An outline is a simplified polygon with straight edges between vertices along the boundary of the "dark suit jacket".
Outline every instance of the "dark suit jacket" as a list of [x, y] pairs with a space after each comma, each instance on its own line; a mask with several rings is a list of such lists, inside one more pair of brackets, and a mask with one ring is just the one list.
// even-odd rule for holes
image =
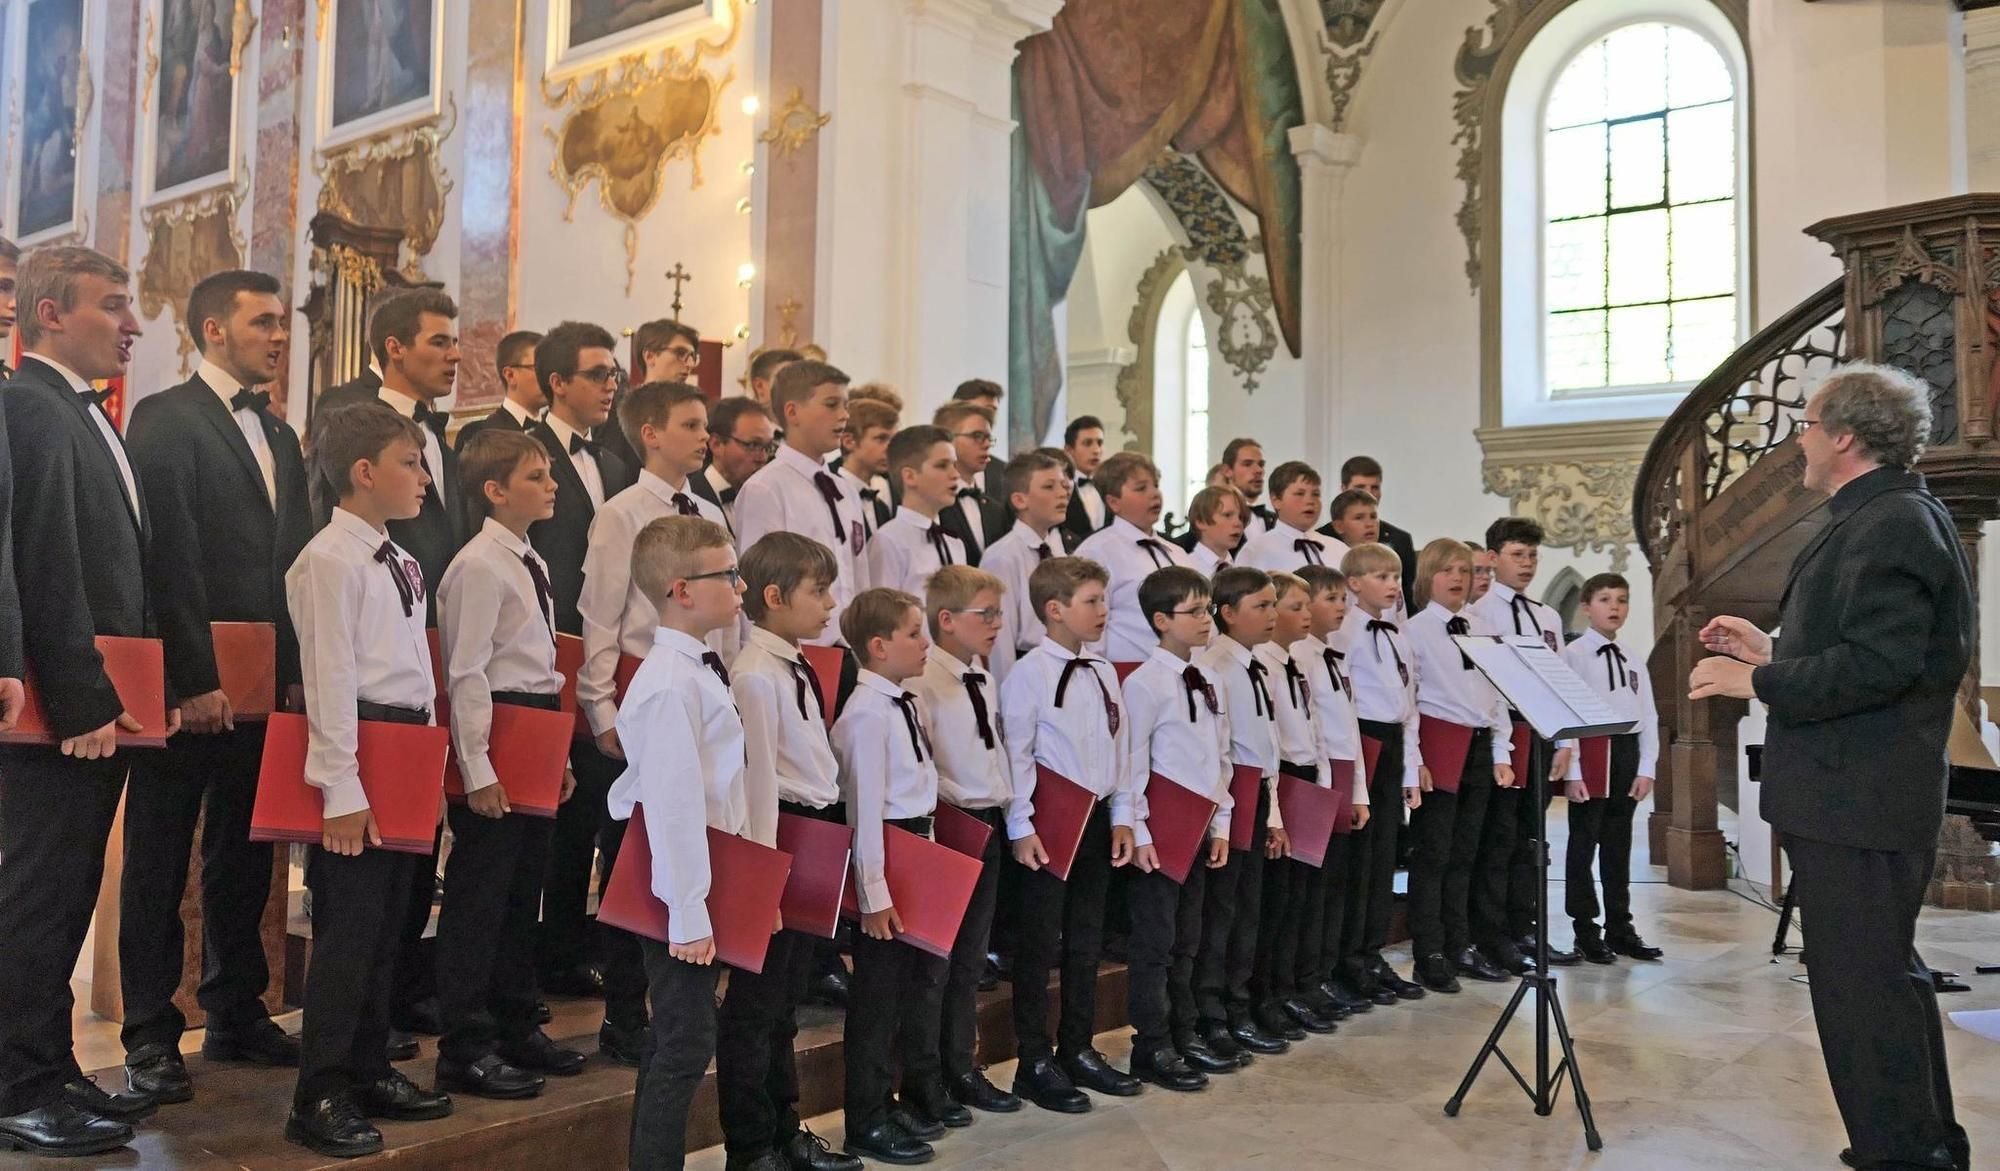
[[[391, 539], [417, 560], [424, 576], [427, 624], [436, 626], [436, 592], [447, 566], [468, 538], [471, 510], [457, 476], [456, 453], [441, 439], [439, 445], [442, 467], [428, 469], [450, 503], [448, 509], [434, 488], [427, 492], [420, 515], [410, 520], [391, 520], [386, 526]], [[315, 409], [321, 410], [379, 398], [380, 381], [367, 371], [362, 377], [326, 392]], [[315, 515], [316, 526], [323, 526], [330, 517]]]
[[[895, 516], [896, 504], [892, 502], [894, 493], [887, 497], [879, 497], [871, 501], [864, 499], [864, 507], [872, 503], [874, 514], [873, 530], [877, 530]], [[844, 457], [837, 457], [829, 463], [829, 470], [837, 475], [842, 466]], [[998, 534], [989, 534], [994, 539], [998, 539]], [[843, 491], [848, 486], [843, 482]]]
[[312, 408], [315, 412], [374, 398], [382, 383], [380, 377], [373, 368], [366, 368], [356, 378], [326, 390]]
[[998, 463], [991, 465], [985, 475], [989, 487], [983, 490], [980, 505], [981, 525], [986, 538], [984, 543], [977, 539], [960, 503], [955, 502], [940, 514], [939, 523], [946, 531], [964, 543], [968, 564], [978, 566], [985, 543], [990, 543], [1005, 535], [1013, 525], [1012, 511], [1003, 492], [998, 490], [1000, 478]]
[[[1103, 526], [1091, 524], [1089, 514], [1081, 501], [1081, 492], [1073, 490], [1066, 517], [1062, 527], [1072, 548], [1076, 546]], [[1107, 525], [1112, 518], [1107, 504], [1105, 512]]]
[[1940, 830], [1948, 772], [1946, 750], [1956, 693], [1969, 664], [1975, 621], [1969, 571], [1953, 520], [1916, 473], [1881, 467], [1845, 485], [1827, 505], [1827, 524], [1794, 562], [1781, 604], [1781, 631], [1770, 662], [1753, 672], [1756, 695], [1768, 706], [1761, 810], [1780, 833], [1862, 849], [1930, 851]]
[[463, 425], [455, 436], [452, 446], [455, 453], [461, 453], [467, 443], [475, 434], [489, 427], [501, 427], [512, 430], [527, 431], [527, 427], [522, 426], [511, 412], [503, 406], [495, 409], [491, 414]]
[[143, 483], [135, 466], [140, 493], [138, 511], [132, 508], [113, 452], [92, 416], [90, 406], [57, 371], [31, 358], [0, 393], [14, 473], [12, 505], [14, 561], [18, 574], [33, 585], [20, 596], [26, 664], [35, 673], [54, 733], [65, 738], [94, 730], [114, 721], [124, 707], [104, 672], [92, 639], [97, 635], [144, 637], [154, 633], [145, 588], [145, 552], [149, 531]]
[[[547, 563], [558, 632], [581, 635], [581, 621], [577, 606], [583, 579], [583, 565], [596, 508], [554, 430], [539, 422], [529, 429], [549, 453], [557, 487], [554, 516], [530, 526], [530, 543]], [[597, 459], [607, 501], [636, 481], [637, 471], [608, 448], [600, 448]], [[689, 478], [691, 488], [703, 479], [698, 475]], [[701, 494], [706, 483], [692, 489]]]
[[209, 625], [213, 621], [272, 622], [278, 631], [278, 679], [280, 686], [300, 681], [297, 644], [284, 594], [283, 576], [313, 533], [302, 455], [295, 431], [267, 411], [261, 414], [262, 431], [273, 456], [277, 494], [275, 505], [267, 493], [258, 463], [234, 416], [200, 376], [138, 402], [127, 431], [132, 460], [145, 485], [152, 530], [146, 577], [164, 644], [166, 669], [176, 692], [184, 697], [207, 693], [219, 687]]
[[[12, 515], [13, 501], [13, 464], [4, 411], [0, 411], [0, 678], [21, 679], [25, 672], [20, 600], [16, 582]], [[12, 379], [12, 372], [0, 361], [0, 387]]]

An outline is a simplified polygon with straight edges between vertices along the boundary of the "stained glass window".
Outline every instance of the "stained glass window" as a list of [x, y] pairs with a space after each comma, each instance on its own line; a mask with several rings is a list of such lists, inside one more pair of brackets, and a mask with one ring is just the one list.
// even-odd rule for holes
[[1551, 394], [1695, 383], [1705, 376], [1739, 343], [1736, 96], [1730, 68], [1706, 38], [1677, 24], [1643, 23], [1618, 28], [1585, 48], [1565, 67], [1548, 99], [1544, 145], [1546, 380]]

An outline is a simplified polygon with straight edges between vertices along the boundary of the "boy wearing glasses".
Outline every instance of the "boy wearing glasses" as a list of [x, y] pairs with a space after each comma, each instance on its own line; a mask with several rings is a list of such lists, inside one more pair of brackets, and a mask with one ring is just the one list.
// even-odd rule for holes
[[955, 505], [944, 510], [940, 520], [946, 529], [965, 543], [969, 564], [977, 566], [986, 547], [1006, 534], [1012, 520], [1004, 486], [987, 484], [987, 473], [994, 445], [995, 411], [975, 401], [954, 400], [936, 410], [933, 423], [947, 432], [954, 449], [959, 483]]
[[676, 320], [658, 319], [639, 326], [634, 336], [644, 382], [691, 382], [701, 361], [699, 333], [693, 327]]

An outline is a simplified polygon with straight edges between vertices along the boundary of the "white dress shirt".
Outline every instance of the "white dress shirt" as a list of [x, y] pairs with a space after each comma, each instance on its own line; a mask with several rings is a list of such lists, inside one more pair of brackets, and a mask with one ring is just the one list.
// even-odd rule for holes
[[545, 606], [525, 559], [532, 559], [547, 582], [547, 567], [540, 555], [498, 521], [488, 516], [481, 529], [453, 559], [444, 574], [438, 593], [439, 635], [451, 705], [452, 734], [465, 789], [469, 794], [498, 780], [488, 756], [493, 691], [556, 695], [564, 681], [555, 664], [552, 596]]
[[865, 536], [871, 540], [877, 530], [875, 502], [881, 496], [872, 481], [864, 480], [854, 475], [844, 461], [835, 475], [843, 491], [854, 494], [860, 501], [859, 509], [863, 522]]
[[1310, 767], [1319, 767], [1316, 729], [1312, 725], [1313, 712], [1309, 680], [1304, 672], [1305, 664], [1294, 659], [1289, 647], [1270, 640], [1253, 648], [1253, 656], [1267, 668], [1266, 680], [1277, 714], [1276, 722], [1280, 760]]
[[[1200, 656], [1201, 663], [1216, 680], [1231, 735], [1230, 757], [1232, 764], [1257, 767], [1265, 785], [1273, 790], [1267, 823], [1272, 828], [1283, 828], [1279, 805], [1275, 798], [1275, 785], [1280, 759], [1275, 707], [1277, 689], [1284, 687], [1283, 678], [1263, 677], [1263, 691], [1271, 694], [1269, 705], [1253, 684], [1252, 664], [1260, 665], [1252, 651], [1228, 636], [1218, 633]], [[1245, 816], [1254, 815], [1254, 810], [1245, 810]]]
[[1074, 495], [1079, 499], [1092, 527], [1093, 532], [1105, 528], [1107, 517], [1106, 505], [1101, 493], [1090, 478], [1085, 476], [1077, 476], [1075, 483]]
[[1233, 560], [1219, 556], [1207, 546], [1198, 541], [1188, 555], [1192, 566], [1208, 577], [1212, 577], [1221, 570], [1235, 564]]
[[[1466, 608], [1487, 622], [1492, 633], [1538, 636], [1553, 653], [1562, 654], [1564, 624], [1554, 609], [1512, 589], [1495, 578], [1486, 594]], [[1576, 740], [1555, 741], [1556, 748], [1573, 750], [1565, 779], [1581, 780], [1580, 761], [1575, 752]]]
[[[858, 593], [869, 586], [860, 563], [866, 538], [858, 493], [842, 486], [820, 461], [785, 443], [772, 459], [743, 484], [734, 504], [739, 548], [748, 549], [769, 532], [783, 530], [803, 534], [823, 543], [835, 553], [837, 577], [830, 587], [836, 606], [826, 632], [818, 641], [827, 646], [839, 643], [839, 614]], [[823, 475], [839, 497], [831, 509], [816, 480]]]
[[[631, 564], [637, 536], [652, 520], [682, 514], [681, 500], [692, 505], [700, 516], [719, 525], [724, 522], [716, 506], [681, 486], [675, 487], [649, 471], [641, 470], [636, 482], [600, 507], [591, 521], [578, 601], [585, 655], [577, 681], [577, 698], [596, 736], [614, 726], [616, 716], [615, 675], [620, 653], [645, 657], [653, 646], [659, 615], [632, 579]], [[709, 635], [708, 645], [728, 660], [735, 652], [737, 633], [733, 626]]]
[[[86, 407], [119, 468], [130, 508], [135, 519], [141, 515], [139, 495], [135, 477], [121, 437], [99, 403], [89, 403]], [[90, 384], [64, 365], [40, 353], [29, 351], [23, 354], [23, 360], [32, 358], [48, 366], [62, 376], [76, 394], [95, 393]]]
[[601, 469], [594, 453], [588, 448], [573, 448], [574, 441], [579, 438], [589, 440], [589, 435], [578, 432], [552, 411], [543, 420], [556, 437], [582, 483], [595, 511], [602, 509], [606, 503], [604, 482]]
[[[962, 809], [992, 809], [1006, 806], [1012, 791], [1002, 739], [999, 687], [989, 669], [979, 661], [969, 665], [934, 644], [928, 649], [924, 671], [906, 681], [906, 687], [922, 700], [927, 719], [926, 727], [935, 750], [940, 799]], [[986, 717], [983, 735], [971, 690], [976, 684]]]
[[1628, 656], [1617, 642], [1593, 628], [1569, 644], [1563, 651], [1563, 658], [1576, 673], [1593, 687], [1622, 718], [1638, 721], [1639, 753], [1637, 776], [1654, 777], [1656, 773], [1659, 750], [1659, 722], [1647, 665], [1643, 660]]
[[1099, 562], [1106, 570], [1110, 579], [1107, 591], [1109, 616], [1106, 633], [1097, 650], [1114, 662], [1144, 662], [1159, 641], [1138, 602], [1138, 589], [1143, 580], [1158, 568], [1193, 565], [1185, 552], [1171, 542], [1151, 534], [1121, 518], [1087, 538], [1077, 549], [1074, 555]]
[[964, 516], [975, 547], [984, 549], [988, 542], [983, 526], [982, 499], [970, 494], [966, 489], [975, 489], [984, 497], [987, 487], [989, 467], [971, 477], [969, 483], [962, 488], [954, 504]]
[[1487, 635], [1495, 633], [1482, 618], [1463, 609], [1458, 615], [1435, 600], [1403, 626], [1416, 659], [1418, 681], [1417, 702], [1420, 713], [1470, 729], [1487, 728], [1492, 731], [1491, 759], [1495, 765], [1511, 763], [1511, 722], [1505, 700], [1483, 674], [1469, 663], [1453, 639], [1447, 623], [1463, 614], [1468, 634]]
[[198, 368], [197, 375], [219, 398], [246, 441], [260, 471], [268, 498], [275, 503], [276, 489], [276, 474], [274, 457], [258, 411], [246, 408], [238, 411], [230, 403], [243, 386], [235, 377], [205, 359]]
[[[1418, 744], [1420, 718], [1417, 704], [1418, 670], [1413, 649], [1391, 613], [1378, 620], [1389, 623], [1389, 629], [1370, 631], [1369, 622], [1376, 621], [1360, 605], [1351, 605], [1342, 627], [1331, 645], [1344, 653], [1357, 718], [1373, 722], [1403, 725], [1404, 788], [1420, 787], [1421, 754]], [[1398, 670], [1399, 658], [1404, 670]]]
[[746, 783], [750, 824], [748, 836], [766, 845], [775, 845], [778, 801], [786, 801], [822, 810], [840, 800], [836, 764], [818, 695], [810, 684], [811, 670], [797, 647], [762, 627], [751, 626], [744, 647], [731, 665], [732, 692], [746, 732]]
[[[1291, 651], [1294, 660], [1305, 673], [1310, 690], [1313, 709], [1312, 722], [1318, 742], [1317, 762], [1321, 765], [1320, 783], [1330, 787], [1332, 778], [1325, 764], [1330, 761], [1354, 762], [1358, 774], [1363, 756], [1359, 730], [1343, 655], [1318, 637], [1309, 636], [1293, 644]], [[1353, 804], [1369, 804], [1365, 777], [1356, 776], [1359, 783], [1354, 785]]]
[[1028, 584], [1032, 571], [1045, 559], [1043, 549], [1049, 557], [1065, 555], [1061, 531], [1052, 528], [1047, 534], [1037, 534], [1024, 520], [1016, 519], [1012, 528], [983, 552], [979, 568], [999, 578], [1005, 589], [1000, 605], [1003, 617], [989, 665], [997, 681], [1002, 683], [1018, 658], [1034, 647], [1044, 635], [1044, 624], [1034, 610]]
[[1309, 564], [1317, 564], [1338, 568], [1348, 549], [1343, 542], [1315, 531], [1303, 532], [1279, 521], [1269, 529], [1249, 539], [1237, 557], [1237, 564], [1262, 570], [1267, 573], [1278, 572], [1292, 573]]
[[[432, 709], [436, 693], [425, 623], [421, 570], [414, 558], [393, 544], [385, 533], [353, 513], [336, 506], [327, 525], [314, 536], [285, 574], [287, 604], [297, 635], [310, 734], [304, 779], [323, 791], [325, 818], [339, 817], [369, 808], [357, 771], [358, 701], [422, 710]], [[399, 571], [414, 588], [414, 605], [407, 614], [395, 581]], [[377, 560], [378, 553], [386, 548], [392, 565]]]
[[[966, 565], [965, 543], [906, 504], [867, 542], [862, 559], [863, 571], [871, 587], [898, 589], [923, 599], [929, 578], [945, 564]], [[935, 531], [947, 551], [942, 559], [931, 535]]]
[[[1008, 838], [1017, 841], [1032, 835], [1037, 763], [1048, 767], [1101, 798], [1111, 798], [1110, 816], [1115, 826], [1132, 826], [1132, 800], [1125, 762], [1129, 748], [1130, 726], [1117, 699], [1119, 686], [1112, 665], [1095, 655], [1073, 653], [1046, 637], [1030, 653], [1019, 660], [1001, 688], [1002, 729], [1008, 757], [1012, 794], [1007, 813]], [[1060, 707], [1055, 700], [1065, 665], [1078, 657], [1088, 661], [1073, 672]], [[1118, 715], [1114, 718], [1104, 706], [1107, 695]]]
[[[919, 700], [901, 686], [865, 668], [858, 673], [856, 685], [831, 734], [850, 826], [854, 828], [853, 851], [858, 903], [862, 913], [874, 913], [893, 906], [886, 875], [884, 821], [932, 816], [938, 798], [938, 776]], [[904, 704], [916, 711], [915, 734]]]
[[[431, 488], [441, 505], [448, 507], [453, 503], [446, 498], [443, 471], [443, 444], [438, 434], [428, 426], [419, 425], [422, 434], [424, 469], [431, 479]], [[421, 403], [418, 399], [384, 385], [378, 389], [378, 399], [406, 418], [414, 419], [417, 407], [421, 405], [437, 411], [435, 404]]]
[[[1229, 837], [1232, 813], [1229, 718], [1216, 679], [1204, 668], [1157, 646], [1149, 658], [1125, 678], [1123, 696], [1132, 728], [1126, 787], [1133, 795], [1133, 829], [1137, 845], [1152, 845], [1146, 790], [1153, 772], [1218, 804], [1209, 829], [1209, 837]], [[1188, 682], [1185, 673], [1191, 669], [1199, 672], [1217, 702], [1212, 713], [1204, 696]]]
[[532, 411], [515, 402], [510, 398], [504, 396], [501, 402], [501, 406], [515, 421], [524, 431], [529, 424], [542, 420], [543, 411]]

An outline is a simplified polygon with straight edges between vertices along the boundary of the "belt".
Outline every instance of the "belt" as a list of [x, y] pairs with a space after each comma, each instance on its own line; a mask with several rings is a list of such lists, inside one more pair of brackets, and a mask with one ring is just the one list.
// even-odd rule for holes
[[431, 721], [430, 712], [426, 709], [375, 703], [368, 701], [357, 701], [357, 715], [361, 720], [419, 725], [428, 725]]
[[551, 711], [559, 711], [561, 707], [561, 698], [559, 694], [509, 691], [492, 691], [490, 695], [492, 702]]
[[1288, 761], [1281, 761], [1279, 768], [1281, 774], [1316, 783], [1319, 771], [1317, 765], [1296, 763]]
[[1405, 729], [1401, 723], [1366, 720], [1357, 720], [1361, 732], [1377, 740], [1386, 741], [1393, 739], [1399, 742]]
[[916, 817], [904, 818], [885, 818], [884, 823], [927, 838], [932, 834], [933, 818], [928, 815]]
[[975, 808], [953, 805], [952, 807], [969, 816], [973, 817], [994, 828], [999, 828], [1004, 822], [1004, 807]]
[[816, 807], [785, 800], [779, 800], [779, 811], [812, 820], [841, 823], [845, 821], [844, 808], [839, 802], [822, 807]]

